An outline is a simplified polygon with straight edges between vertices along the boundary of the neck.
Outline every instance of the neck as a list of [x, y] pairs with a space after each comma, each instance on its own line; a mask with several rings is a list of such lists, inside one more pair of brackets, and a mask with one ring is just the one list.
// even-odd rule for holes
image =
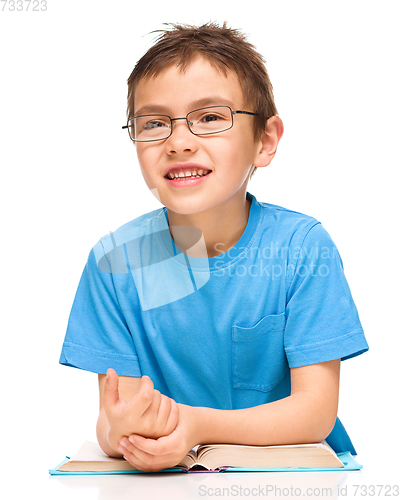
[[[246, 192], [242, 193], [238, 193], [235, 197], [230, 198], [227, 202], [207, 211], [195, 214], [180, 214], [167, 209], [169, 221], [170, 233], [177, 247], [190, 256], [199, 258], [214, 257], [226, 252], [236, 244], [241, 237], [247, 225], [251, 203], [246, 197]], [[199, 234], [192, 232], [187, 232], [173, 229], [176, 226], [188, 226], [196, 228], [201, 231], [202, 239], [198, 239]], [[196, 234], [198, 242], [195, 244], [188, 243], [189, 235], [193, 236]]]

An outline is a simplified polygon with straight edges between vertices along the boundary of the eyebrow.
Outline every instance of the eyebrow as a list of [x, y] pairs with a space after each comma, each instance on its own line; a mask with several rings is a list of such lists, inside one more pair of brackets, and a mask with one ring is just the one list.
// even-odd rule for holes
[[[189, 106], [189, 112], [203, 107], [212, 106], [224, 105], [229, 106], [233, 109], [235, 107], [232, 101], [226, 99], [219, 96], [210, 96], [194, 101], [192, 101]], [[135, 112], [135, 116], [157, 113], [158, 114], [168, 114], [170, 110], [167, 106], [162, 105], [150, 104], [142, 107]]]

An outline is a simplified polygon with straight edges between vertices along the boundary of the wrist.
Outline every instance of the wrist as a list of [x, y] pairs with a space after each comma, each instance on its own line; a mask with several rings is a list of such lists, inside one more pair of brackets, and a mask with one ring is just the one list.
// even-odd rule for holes
[[236, 443], [239, 435], [243, 427], [242, 419], [238, 420], [239, 415], [237, 410], [223, 410], [206, 407], [196, 407], [193, 408], [195, 415], [194, 422], [196, 422], [198, 444], [203, 444]]
[[210, 422], [211, 422], [210, 411], [212, 409], [205, 407], [195, 407], [184, 405], [179, 404], [180, 410], [180, 415], [183, 411], [189, 423], [191, 431], [191, 441], [189, 444], [192, 448], [199, 444], [204, 444], [209, 442]]

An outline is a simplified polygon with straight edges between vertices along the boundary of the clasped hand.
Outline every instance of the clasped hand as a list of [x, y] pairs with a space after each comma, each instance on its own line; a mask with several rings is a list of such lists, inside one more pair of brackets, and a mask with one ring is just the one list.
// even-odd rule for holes
[[109, 443], [112, 448], [119, 451], [133, 467], [148, 472], [152, 472], [171, 467], [177, 464], [197, 442], [196, 429], [191, 418], [192, 408], [185, 405], [178, 404], [172, 399], [162, 394], [154, 388], [153, 383], [149, 377], [143, 375], [139, 391], [128, 402], [119, 397], [118, 386], [118, 377], [114, 369], [109, 369], [107, 373], [108, 377], [104, 388], [103, 405], [110, 427], [108, 438]]

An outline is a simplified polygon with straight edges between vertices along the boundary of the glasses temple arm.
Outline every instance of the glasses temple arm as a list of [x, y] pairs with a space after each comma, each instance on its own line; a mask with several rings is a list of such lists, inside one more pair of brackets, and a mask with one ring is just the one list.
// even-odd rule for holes
[[232, 111], [232, 114], [244, 114], [256, 116], [260, 116], [256, 113], [246, 111], [242, 111], [238, 110], [239, 111]]

